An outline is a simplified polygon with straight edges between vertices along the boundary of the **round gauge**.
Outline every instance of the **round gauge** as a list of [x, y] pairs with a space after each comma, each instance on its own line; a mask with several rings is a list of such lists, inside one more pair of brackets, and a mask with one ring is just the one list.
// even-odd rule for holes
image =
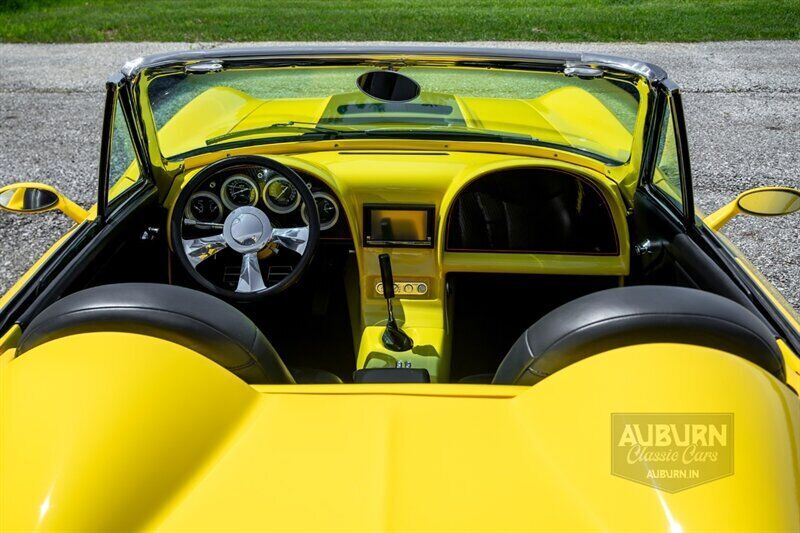
[[223, 210], [222, 204], [217, 196], [210, 192], [202, 191], [194, 194], [190, 197], [185, 210], [185, 217], [201, 222], [208, 223], [219, 222], [222, 220]]
[[[339, 208], [335, 200], [330, 194], [323, 192], [315, 192], [313, 194], [317, 208], [320, 222], [320, 230], [327, 230], [334, 226], [338, 220], [339, 216]], [[309, 223], [305, 205], [302, 206], [301, 213], [301, 217], [306, 224]]]
[[302, 199], [295, 188], [285, 177], [277, 176], [268, 181], [264, 189], [264, 201], [268, 208], [274, 212], [281, 214], [288, 213], [296, 209]]
[[221, 189], [221, 198], [223, 203], [228, 209], [233, 210], [240, 207], [255, 205], [258, 199], [258, 190], [256, 182], [248, 176], [243, 174], [234, 174], [227, 178], [223, 183]]

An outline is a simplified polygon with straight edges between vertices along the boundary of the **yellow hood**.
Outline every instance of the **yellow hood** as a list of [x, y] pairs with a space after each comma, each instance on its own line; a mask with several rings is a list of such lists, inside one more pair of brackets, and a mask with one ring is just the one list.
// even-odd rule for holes
[[[249, 386], [198, 354], [158, 339], [122, 333], [90, 333], [46, 343], [17, 359], [2, 358], [2, 440], [0, 444], [0, 529], [125, 530], [135, 528], [185, 530], [485, 531], [553, 529], [668, 530], [672, 528], [730, 530], [800, 529], [800, 402], [786, 387], [749, 362], [710, 349], [673, 345], [649, 345], [612, 351], [571, 366], [531, 388], [470, 385], [385, 385]], [[733, 413], [734, 474], [671, 495], [611, 474], [611, 414], [618, 413]]]

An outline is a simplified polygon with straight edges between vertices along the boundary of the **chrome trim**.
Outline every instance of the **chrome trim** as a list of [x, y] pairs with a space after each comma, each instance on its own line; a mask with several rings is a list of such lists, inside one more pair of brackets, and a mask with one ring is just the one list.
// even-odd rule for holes
[[254, 206], [258, 201], [260, 194], [258, 184], [254, 179], [247, 175], [242, 173], [236, 173], [227, 177], [222, 183], [220, 190], [220, 195], [223, 205], [232, 211], [245, 206], [240, 206], [236, 204], [229, 198], [226, 187], [229, 183], [235, 179], [240, 179], [248, 182], [255, 192], [255, 197], [253, 201], [249, 206]]
[[[295, 210], [299, 206], [302, 199], [301, 198], [300, 194], [288, 179], [281, 175], [277, 174], [274, 174], [266, 183], [263, 190], [262, 198], [267, 208], [277, 214], [287, 214]], [[294, 202], [290, 205], [286, 207], [275, 205], [269, 195], [268, 189], [273, 182], [279, 181], [280, 180], [285, 181], [290, 190], [294, 191], [296, 196]]]
[[590, 66], [568, 63], [564, 70], [564, 75], [572, 77], [577, 77], [583, 79], [587, 79], [603, 77], [604, 73], [603, 69], [595, 68]]
[[225, 221], [223, 232], [225, 240], [230, 248], [242, 254], [257, 253], [268, 243], [273, 233], [273, 228], [266, 213], [260, 209], [250, 206], [245, 206], [236, 209], [228, 215]]
[[266, 289], [260, 268], [256, 252], [251, 252], [243, 255], [238, 285], [235, 292], [247, 293], [260, 291]]
[[199, 264], [206, 259], [214, 255], [228, 246], [225, 238], [222, 234], [212, 236], [186, 240], [182, 238], [184, 252], [191, 265], [196, 269]]
[[[313, 198], [323, 198], [329, 201], [334, 207], [335, 211], [335, 215], [332, 220], [325, 224], [320, 221], [320, 231], [324, 231], [330, 229], [338, 222], [340, 215], [340, 211], [339, 206], [335, 198], [329, 193], [322, 191], [312, 192]], [[307, 206], [304, 204], [301, 209], [300, 214], [304, 223], [309, 224], [308, 215], [306, 209]]]
[[[213, 224], [218, 223], [222, 220], [224, 213], [223, 204], [219, 197], [214, 193], [207, 191], [197, 191], [188, 199], [184, 213], [185, 218], [201, 224]], [[210, 222], [205, 222], [197, 221], [191, 211], [192, 202], [199, 197], [207, 198], [215, 202], [218, 208], [219, 212], [216, 218]]]
[[272, 228], [271, 240], [276, 242], [283, 247], [291, 250], [301, 255], [304, 254], [309, 236], [309, 227], [303, 226], [304, 227], [284, 228]]
[[333, 61], [345, 59], [384, 60], [402, 61], [413, 57], [435, 59], [439, 57], [455, 58], [462, 61], [476, 61], [520, 62], [528, 65], [546, 67], [552, 71], [554, 66], [563, 68], [569, 62], [596, 68], [610, 69], [643, 77], [652, 83], [667, 79], [667, 74], [660, 66], [629, 58], [594, 53], [546, 51], [522, 49], [467, 47], [432, 45], [408, 46], [385, 46], [286, 46], [239, 48], [219, 48], [203, 50], [189, 50], [147, 56], [135, 65], [127, 67], [123, 72], [127, 78], [133, 78], [144, 69], [166, 67], [182, 67], [195, 62], [221, 62], [226, 67], [241, 63], [267, 65], [278, 60], [294, 63], [310, 60], [329, 59]]
[[189, 64], [185, 66], [184, 70], [189, 73], [200, 73], [219, 72], [223, 70], [223, 65], [218, 62], [199, 62], [197, 63]]

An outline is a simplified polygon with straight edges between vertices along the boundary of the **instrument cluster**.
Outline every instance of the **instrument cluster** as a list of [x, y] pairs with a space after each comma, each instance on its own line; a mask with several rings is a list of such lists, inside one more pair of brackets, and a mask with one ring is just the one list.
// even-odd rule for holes
[[[240, 207], [249, 206], [263, 207], [271, 217], [287, 221], [300, 219], [304, 224], [308, 224], [306, 206], [302, 204], [300, 194], [287, 178], [271, 170], [260, 168], [242, 168], [235, 171], [212, 177], [195, 192], [188, 201], [184, 215], [189, 219], [206, 224], [222, 223], [226, 214]], [[320, 220], [320, 231], [329, 230], [338, 224], [340, 216], [340, 208], [332, 193], [318, 183], [303, 176], [315, 200]]]

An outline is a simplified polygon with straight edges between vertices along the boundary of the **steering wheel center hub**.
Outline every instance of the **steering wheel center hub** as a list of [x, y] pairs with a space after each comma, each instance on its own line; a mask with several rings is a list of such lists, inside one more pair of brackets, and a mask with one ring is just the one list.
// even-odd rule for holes
[[236, 209], [229, 214], [224, 223], [223, 235], [228, 246], [239, 253], [248, 253], [260, 251], [268, 242], [272, 234], [272, 226], [265, 212], [251, 206], [244, 206]]

